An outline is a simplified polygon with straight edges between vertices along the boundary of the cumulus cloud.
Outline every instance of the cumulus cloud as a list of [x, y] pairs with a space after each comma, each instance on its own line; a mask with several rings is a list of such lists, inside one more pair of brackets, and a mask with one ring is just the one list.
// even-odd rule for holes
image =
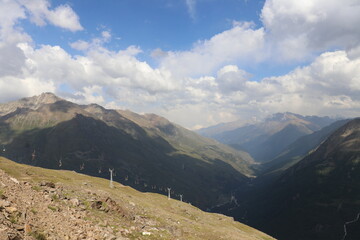
[[9, 44], [1, 46], [0, 47], [0, 77], [13, 75], [14, 76], [18, 75], [21, 71], [21, 70], [25, 63], [25, 56], [21, 50], [14, 44]]
[[345, 48], [350, 49], [359, 45], [360, 41], [360, 29], [356, 26], [360, 19], [360, 1], [346, 0], [341, 1], [335, 0], [320, 0], [316, 1], [308, 0], [301, 1], [291, 0], [267, 0], [262, 10], [261, 16], [264, 26], [268, 33], [267, 37], [273, 46], [280, 53], [283, 60], [292, 59], [302, 59], [308, 56], [314, 52], [325, 51], [331, 48]]
[[70, 43], [70, 46], [74, 49], [80, 51], [84, 51], [88, 50], [91, 46], [92, 44], [86, 41], [82, 40], [77, 40], [77, 41]]
[[[310, 65], [295, 69], [288, 74], [282, 76], [266, 78], [258, 82], [244, 78], [244, 72], [235, 66], [227, 66], [220, 70], [216, 78], [209, 78], [206, 82], [212, 82], [216, 84], [210, 84], [205, 88], [201, 86], [197, 83], [193, 85], [195, 88], [207, 89], [202, 95], [198, 94], [197, 97], [204, 96], [203, 102], [212, 95], [212, 104], [218, 109], [225, 105], [233, 110], [237, 108], [242, 115], [247, 115], [248, 118], [254, 115], [264, 115], [275, 112], [282, 112], [287, 111], [296, 112], [302, 114], [309, 114], [334, 115], [334, 113], [352, 117], [357, 116], [360, 108], [360, 59], [349, 59], [345, 51], [325, 52], [315, 59]], [[226, 82], [229, 82], [231, 91], [224, 91], [222, 85], [224, 74], [226, 77]]]
[[168, 52], [168, 56], [161, 61], [161, 67], [171, 70], [175, 74], [181, 76], [196, 76], [214, 73], [214, 70], [224, 65], [234, 62], [239, 63], [251, 60], [256, 61], [262, 58], [262, 49], [264, 42], [264, 35], [265, 33], [263, 28], [255, 29], [255, 30], [251, 28], [252, 24], [236, 24], [230, 29], [218, 34], [207, 40], [199, 41], [195, 45], [190, 51]]
[[[3, 99], [33, 95], [38, 94], [44, 91], [56, 91], [56, 85], [51, 76], [49, 78], [40, 76], [36, 68], [41, 68], [37, 59], [31, 59], [27, 56], [31, 48], [33, 53], [35, 50], [31, 47], [33, 44], [33, 39], [19, 26], [20, 21], [29, 17], [31, 21], [40, 26], [46, 25], [48, 23], [73, 31], [82, 29], [77, 16], [69, 6], [65, 5], [61, 5], [53, 10], [50, 9], [50, 5], [48, 1], [42, 0], [31, 1], [27, 0], [12, 1], [8, 0], [2, 0], [0, 3], [0, 87]], [[50, 56], [44, 56], [44, 61], [49, 60]]]
[[101, 37], [98, 37], [91, 39], [91, 41], [78, 40], [69, 44], [73, 49], [80, 51], [87, 51], [93, 49], [97, 49], [102, 48], [103, 45], [111, 40], [111, 35], [110, 31], [102, 31], [101, 33]]
[[86, 87], [96, 85], [114, 89], [122, 87], [141, 89], [153, 94], [160, 91], [170, 91], [176, 87], [171, 80], [171, 73], [169, 72], [151, 68], [147, 63], [138, 61], [134, 55], [140, 51], [138, 48], [131, 46], [123, 51], [114, 52], [101, 48], [96, 48], [89, 50], [85, 56], [79, 56], [73, 57], [60, 47], [45, 45], [38, 49], [35, 49], [26, 43], [20, 46], [26, 57], [26, 66], [23, 71], [30, 75], [42, 79], [46, 79], [61, 83], [65, 83], [70, 86], [75, 90], [80, 90]]
[[[125, 49], [117, 51], [110, 51], [103, 46], [111, 40], [111, 32], [107, 30], [102, 31], [99, 37], [95, 38], [88, 42], [80, 40], [70, 44], [74, 48], [84, 51], [83, 55], [73, 56], [59, 46], [41, 45], [37, 48], [31, 38], [17, 25], [21, 19], [29, 18], [37, 25], [42, 26], [48, 23], [73, 31], [83, 29], [79, 24], [77, 16], [69, 6], [61, 5], [52, 10], [48, 1], [4, 1], [0, 5], [0, 54], [0, 84], [2, 92], [2, 100], [38, 94], [44, 91], [61, 92], [62, 85], [73, 91], [74, 100], [86, 102], [95, 101], [101, 104], [106, 103], [103, 96], [115, 97], [119, 99], [124, 92], [139, 92], [146, 97], [161, 92], [171, 91], [179, 86], [174, 82], [169, 71], [153, 68], [145, 62], [139, 61], [136, 57], [142, 50], [136, 46], [130, 46]], [[63, 21], [64, 17], [69, 21]], [[139, 101], [144, 100], [139, 97]]]
[[[266, 0], [261, 12], [261, 20], [264, 27], [256, 27], [254, 23], [250, 22], [233, 21], [233, 27], [216, 35], [209, 39], [201, 40], [194, 44], [193, 48], [187, 51], [168, 51], [166, 57], [161, 58], [160, 66], [171, 70], [174, 74], [182, 76], [197, 76], [215, 74], [218, 69], [228, 64], [235, 64], [244, 66], [257, 64], [261, 62], [276, 62], [280, 64], [290, 61], [300, 63], [311, 60], [320, 53], [332, 49], [345, 49], [351, 58], [359, 56], [360, 36], [360, 30], [357, 26], [360, 21], [360, 2], [352, 0], [321, 0], [317, 1], [307, 0], [302, 1], [292, 0]], [[192, 6], [194, 2], [189, 0], [188, 7]], [[153, 54], [161, 53], [157, 50]]]
[[0, 88], [1, 90], [0, 101], [3, 102], [11, 100], [16, 100], [25, 96], [30, 96], [37, 95], [43, 92], [56, 92], [56, 87], [53, 81], [42, 81], [37, 78], [27, 77], [20, 77], [6, 76], [0, 78]]
[[7, 44], [13, 45], [19, 42], [24, 41], [30, 41], [31, 37], [22, 31], [17, 27], [17, 23], [21, 20], [26, 18], [25, 8], [16, 2], [17, 1], [4, 0], [0, 4], [0, 46], [3, 47]]
[[[43, 45], [35, 44], [31, 38], [20, 26], [20, 20], [28, 18], [35, 24], [39, 26], [50, 24], [72, 31], [82, 30], [78, 17], [68, 5], [60, 5], [52, 9], [48, 1], [42, 0], [35, 1], [21, 0], [16, 1], [2, 0], [0, 6], [0, 101], [38, 94], [44, 91], [61, 93], [63, 85], [70, 91], [66, 97], [70, 100], [83, 103], [94, 102], [114, 108], [119, 107], [141, 112], [155, 112], [190, 128], [210, 125], [222, 122], [265, 115], [276, 112], [290, 111], [304, 114], [357, 116], [360, 109], [360, 47], [359, 43], [360, 31], [356, 28], [360, 14], [359, 4], [355, 1], [321, 1], [266, 0], [261, 16], [264, 26], [256, 27], [253, 23], [234, 21], [232, 27], [207, 39], [196, 42], [191, 49], [184, 51], [164, 51], [159, 48], [151, 52], [152, 57], [158, 60], [160, 66], [154, 67], [138, 58], [142, 50], [139, 46], [129, 46], [124, 49], [114, 51], [105, 48], [112, 38], [111, 30], [101, 30], [98, 37], [86, 41], [81, 39], [69, 44], [73, 48], [82, 52], [78, 55], [72, 55], [60, 46]], [[268, 77], [255, 81], [247, 67], [254, 64], [273, 61], [280, 65], [283, 60], [299, 60], [303, 65], [281, 76]], [[188, 6], [195, 5], [195, 1], [187, 1]], [[308, 64], [303, 64], [302, 59], [313, 56], [307, 59]]]
[[225, 93], [228, 93], [236, 91], [241, 91], [244, 87], [245, 82], [251, 77], [251, 75], [243, 70], [239, 69], [237, 66], [233, 65], [227, 65], [218, 71], [216, 80], [220, 90]]
[[158, 113], [192, 128], [196, 128], [239, 119], [245, 120], [254, 117], [265, 117], [269, 114], [288, 111], [306, 115], [319, 115], [357, 117], [360, 110], [360, 59], [350, 59], [345, 51], [324, 52], [307, 66], [299, 67], [285, 75], [265, 78], [260, 81], [251, 80], [249, 73], [234, 65], [227, 65], [220, 69], [215, 76], [206, 76], [198, 78], [188, 78], [184, 83], [182, 90], [174, 94], [177, 98], [170, 98], [166, 96], [158, 97], [157, 101], [167, 101], [166, 108], [156, 109]]
[[50, 9], [51, 6], [49, 1], [45, 0], [19, 0], [19, 1], [27, 11], [30, 16], [30, 20], [34, 23], [40, 26], [43, 26], [49, 23], [55, 26], [63, 28], [75, 32], [75, 31], [84, 30], [80, 23], [78, 15], [75, 13], [69, 5], [60, 5], [54, 9]]
[[157, 48], [151, 52], [151, 57], [155, 59], [161, 59], [168, 56], [168, 53], [159, 48]]

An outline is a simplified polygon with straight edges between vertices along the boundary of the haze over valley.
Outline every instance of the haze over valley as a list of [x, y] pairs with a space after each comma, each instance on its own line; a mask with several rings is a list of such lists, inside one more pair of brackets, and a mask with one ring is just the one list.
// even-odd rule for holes
[[140, 239], [271, 240], [360, 240], [360, 79], [360, 0], [262, 0], [123, 0], [93, 1], [73, 0], [0, 0], [0, 240], [109, 240]]

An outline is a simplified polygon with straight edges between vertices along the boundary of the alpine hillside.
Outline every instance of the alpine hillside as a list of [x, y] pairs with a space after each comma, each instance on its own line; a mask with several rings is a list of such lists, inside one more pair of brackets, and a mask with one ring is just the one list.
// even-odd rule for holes
[[218, 214], [204, 212], [189, 204], [154, 193], [141, 193], [130, 187], [114, 182], [111, 188], [108, 180], [85, 175], [65, 170], [53, 170], [16, 163], [7, 159], [0, 157], [0, 240], [76, 240], [80, 239], [99, 240], [128, 240], [135, 239], [144, 240], [148, 239], [165, 240], [177, 239], [182, 240], [212, 239], [235, 240], [272, 240], [273, 238], [257, 230], [235, 221], [230, 217]]
[[17, 162], [49, 168], [72, 170], [94, 176], [109, 177], [109, 169], [113, 169], [115, 180], [134, 187], [142, 191], [149, 191], [167, 194], [169, 187], [172, 194], [178, 198], [182, 194], [185, 200], [203, 208], [207, 208], [223, 202], [229, 201], [231, 191], [243, 183], [253, 173], [249, 167], [253, 159], [246, 153], [232, 149], [215, 141], [202, 137], [163, 118], [153, 114], [139, 115], [129, 111], [109, 110], [95, 104], [85, 105], [79, 105], [62, 99], [50, 93], [45, 93], [40, 95], [0, 105], [0, 143], [3, 155]]

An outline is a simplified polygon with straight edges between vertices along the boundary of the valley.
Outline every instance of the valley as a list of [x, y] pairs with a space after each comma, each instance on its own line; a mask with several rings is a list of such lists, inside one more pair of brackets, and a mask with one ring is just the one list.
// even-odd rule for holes
[[[317, 143], [309, 152], [302, 152], [307, 145], [295, 143], [282, 156], [288, 154], [287, 163], [279, 163], [279, 158], [275, 159], [275, 164], [270, 161], [264, 165], [259, 176], [234, 194], [237, 200], [236, 204], [230, 203], [219, 207], [213, 211], [221, 212], [234, 217], [238, 220], [255, 227], [279, 239], [294, 239], [298, 240], [315, 239], [341, 239], [346, 232], [344, 239], [357, 239], [360, 235], [359, 221], [352, 221], [347, 227], [348, 231], [344, 232], [344, 224], [352, 219], [356, 219], [359, 210], [360, 186], [359, 172], [360, 168], [360, 119], [338, 122], [324, 129], [301, 138], [299, 140], [311, 145], [316, 139]], [[318, 136], [328, 136], [323, 139]], [[303, 153], [298, 156], [293, 154]]]
[[0, 0], [0, 240], [294, 240], [360, 240], [360, 27], [360, 0], [260, 0], [90, 0]]
[[[117, 185], [143, 192], [163, 195], [164, 200], [167, 196], [206, 211], [221, 213], [231, 217], [240, 222], [260, 230], [280, 240], [339, 239], [345, 234], [344, 240], [357, 239], [360, 235], [356, 218], [359, 211], [360, 187], [360, 123], [359, 119], [336, 119], [327, 117], [303, 116], [287, 112], [275, 114], [263, 120], [224, 124], [200, 130], [195, 133], [154, 114], [139, 114], [126, 110], [107, 109], [97, 104], [80, 105], [62, 99], [51, 93], [44, 93], [40, 95], [7, 103], [0, 104], [0, 145], [2, 149], [1, 155], [18, 163], [56, 170], [63, 174], [69, 174], [69, 179], [79, 177], [75, 173], [102, 178], [105, 183], [111, 174]], [[8, 167], [6, 171], [14, 175], [20, 174], [22, 178], [27, 176], [13, 171]], [[163, 239], [175, 233], [170, 232], [155, 239]], [[35, 175], [29, 178], [33, 180], [41, 176]], [[4, 160], [3, 166], [11, 164]], [[204, 235], [201, 239], [212, 239]], [[178, 239], [192, 239], [188, 236]], [[234, 236], [226, 239], [239, 239]], [[26, 165], [17, 165], [24, 169]], [[60, 181], [57, 177], [53, 181]]]

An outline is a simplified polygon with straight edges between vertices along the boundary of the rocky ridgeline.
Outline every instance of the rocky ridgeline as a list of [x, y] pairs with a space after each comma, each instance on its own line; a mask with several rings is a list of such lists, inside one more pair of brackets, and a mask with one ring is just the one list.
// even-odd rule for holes
[[[130, 236], [136, 235], [150, 236], [152, 233], [147, 230], [160, 230], [151, 228], [152, 222], [141, 217], [132, 212], [131, 203], [129, 209], [123, 208], [115, 201], [109, 197], [102, 196], [94, 192], [81, 192], [65, 188], [59, 184], [58, 186], [51, 182], [42, 182], [35, 184], [25, 181], [20, 181], [7, 175], [3, 170], [0, 170], [0, 240], [6, 240], [37, 239], [35, 240], [50, 239], [59, 240], [96, 239], [117, 240], [126, 239]], [[109, 216], [106, 220], [101, 220], [101, 214], [105, 214]], [[77, 195], [77, 197], [68, 197], [71, 196]], [[119, 227], [119, 225], [125, 226], [127, 227]]]
[[0, 116], [8, 114], [15, 111], [16, 109], [23, 108], [28, 108], [34, 110], [38, 109], [38, 108], [44, 104], [49, 104], [54, 103], [62, 99], [58, 98], [58, 97], [51, 93], [41, 93], [43, 94], [33, 97], [23, 98], [17, 101], [14, 101], [7, 104], [0, 104]]

